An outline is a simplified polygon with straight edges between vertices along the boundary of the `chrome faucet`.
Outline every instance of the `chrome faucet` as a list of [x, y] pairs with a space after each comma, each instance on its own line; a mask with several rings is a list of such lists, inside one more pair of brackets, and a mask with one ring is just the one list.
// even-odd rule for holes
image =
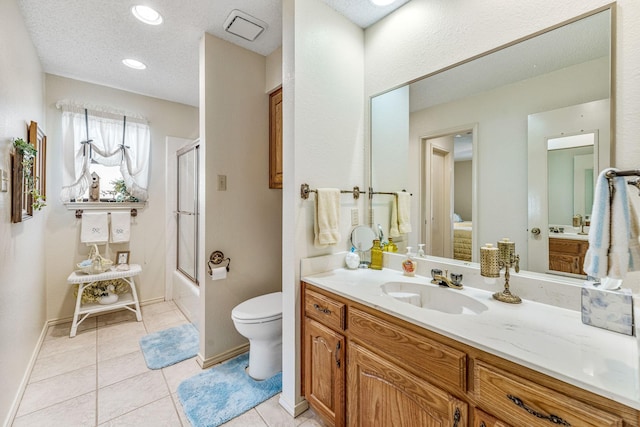
[[446, 269], [444, 275], [442, 274], [442, 270], [438, 269], [431, 269], [432, 277], [431, 283], [434, 284], [455, 289], [463, 289], [462, 280], [463, 274], [451, 273], [451, 278], [447, 278], [448, 272]]

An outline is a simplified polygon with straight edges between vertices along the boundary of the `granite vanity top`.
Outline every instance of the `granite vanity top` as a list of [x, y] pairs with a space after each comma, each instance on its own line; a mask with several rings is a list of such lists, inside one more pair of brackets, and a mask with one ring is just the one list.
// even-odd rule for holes
[[502, 303], [492, 298], [492, 293], [466, 284], [462, 290], [442, 289], [447, 292], [461, 292], [487, 306], [486, 310], [478, 314], [451, 314], [419, 307], [395, 299], [382, 291], [382, 284], [389, 282], [408, 282], [430, 284], [430, 278], [422, 276], [406, 277], [401, 272], [386, 268], [380, 271], [364, 269], [354, 270], [339, 268], [327, 272], [303, 276], [303, 281], [469, 345], [634, 408], [640, 410], [640, 376], [638, 364], [638, 346], [636, 338], [582, 324], [580, 312], [527, 300], [515, 305]]

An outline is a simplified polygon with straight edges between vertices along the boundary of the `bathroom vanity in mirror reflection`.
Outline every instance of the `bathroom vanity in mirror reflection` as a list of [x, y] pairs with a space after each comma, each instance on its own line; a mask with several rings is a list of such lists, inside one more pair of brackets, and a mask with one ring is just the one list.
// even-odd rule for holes
[[[404, 245], [416, 247], [418, 243], [426, 243], [426, 254], [434, 254], [434, 248], [443, 247], [442, 257], [454, 258], [454, 213], [465, 221], [471, 235], [471, 261], [478, 262], [479, 246], [508, 236], [519, 244], [523, 270], [549, 273], [549, 225], [555, 224], [549, 206], [556, 195], [547, 182], [547, 139], [580, 133], [596, 133], [598, 140], [593, 156], [593, 176], [610, 165], [613, 146], [613, 61], [612, 32], [615, 10], [613, 5], [592, 12], [494, 51], [431, 74], [410, 84], [371, 98], [371, 185], [375, 188], [405, 188], [414, 194], [411, 213], [415, 232], [406, 235]], [[529, 138], [528, 116], [594, 103], [599, 105], [599, 119], [590, 123], [566, 122], [566, 128], [549, 130], [540, 137], [539, 154], [531, 154], [533, 141]], [[580, 200], [567, 196], [567, 209], [572, 215], [558, 222], [570, 224], [574, 214], [588, 215], [588, 194]], [[371, 206], [374, 212], [372, 225], [388, 226], [388, 201], [373, 198]], [[444, 216], [445, 222], [436, 228], [444, 231], [442, 237], [435, 236], [432, 229], [439, 216]], [[539, 190], [532, 189], [533, 176], [543, 182]], [[465, 160], [456, 151], [464, 146], [467, 156]], [[437, 191], [446, 193], [448, 198], [433, 198]], [[539, 235], [529, 233], [534, 227], [541, 231]]]

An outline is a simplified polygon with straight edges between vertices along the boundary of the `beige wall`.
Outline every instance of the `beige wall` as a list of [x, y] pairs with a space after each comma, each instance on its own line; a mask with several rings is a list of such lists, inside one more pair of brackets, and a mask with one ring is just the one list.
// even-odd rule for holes
[[[45, 224], [49, 208], [36, 212], [33, 218], [22, 223], [12, 225], [10, 213], [11, 190], [0, 193], [0, 381], [0, 424], [8, 421], [14, 400], [22, 388], [27, 369], [46, 321], [45, 300]], [[29, 37], [15, 0], [0, 1], [0, 169], [10, 172], [10, 155], [12, 138], [20, 137], [27, 140], [27, 127], [31, 120], [36, 121], [45, 129], [47, 125], [43, 108], [44, 88], [44, 75], [36, 52]]]
[[[203, 250], [207, 260], [211, 251], [220, 250], [233, 261], [226, 280], [213, 281], [202, 271], [204, 279], [201, 286], [202, 320], [200, 352], [206, 363], [246, 343], [246, 339], [236, 332], [231, 316], [231, 310], [238, 304], [252, 297], [281, 290], [282, 218], [282, 190], [268, 189], [269, 97], [265, 90], [266, 58], [262, 56], [205, 33], [201, 46], [201, 81], [200, 128], [203, 165], [205, 206], [201, 216], [206, 230]], [[227, 191], [217, 191], [217, 175], [225, 175], [227, 179]]]
[[472, 217], [472, 160], [455, 162], [454, 171], [454, 212], [461, 216], [462, 219], [466, 221], [471, 221]]
[[138, 212], [138, 216], [132, 220], [131, 239], [129, 243], [109, 244], [111, 259], [117, 250], [131, 250], [130, 261], [142, 265], [143, 271], [137, 281], [139, 298], [143, 301], [165, 298], [165, 241], [166, 237], [165, 210], [165, 138], [170, 135], [194, 140], [198, 135], [198, 109], [190, 106], [161, 100], [106, 87], [51, 75], [46, 75], [46, 98], [48, 149], [48, 200], [50, 212], [47, 223], [47, 319], [52, 320], [72, 317], [75, 300], [71, 288], [65, 282], [76, 263], [87, 257], [88, 249], [79, 239], [81, 220], [75, 218], [74, 211], [67, 210], [60, 200], [59, 195], [63, 184], [61, 170], [56, 165], [62, 165], [61, 128], [61, 111], [55, 108], [55, 103], [65, 98], [81, 103], [106, 106], [143, 115], [148, 119], [151, 131], [151, 155], [149, 197], [146, 207]]

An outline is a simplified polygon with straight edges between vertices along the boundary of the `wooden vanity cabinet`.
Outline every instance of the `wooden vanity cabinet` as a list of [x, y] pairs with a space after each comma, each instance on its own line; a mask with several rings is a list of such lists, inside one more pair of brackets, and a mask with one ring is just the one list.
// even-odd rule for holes
[[549, 270], [564, 272], [575, 274], [586, 275], [583, 269], [584, 262], [586, 253], [589, 245], [587, 240], [582, 240], [566, 239], [549, 237]]
[[514, 427], [548, 427], [552, 425], [583, 427], [595, 426], [640, 427], [640, 411], [636, 410], [439, 334], [308, 284], [303, 283], [303, 392], [310, 404], [330, 425], [414, 427], [433, 426]]
[[303, 297], [305, 318], [303, 329], [303, 368], [304, 374], [303, 393], [308, 402], [327, 423], [336, 426], [345, 426], [345, 410], [346, 342], [343, 334], [345, 319], [345, 305], [326, 296], [310, 290], [303, 290]]

